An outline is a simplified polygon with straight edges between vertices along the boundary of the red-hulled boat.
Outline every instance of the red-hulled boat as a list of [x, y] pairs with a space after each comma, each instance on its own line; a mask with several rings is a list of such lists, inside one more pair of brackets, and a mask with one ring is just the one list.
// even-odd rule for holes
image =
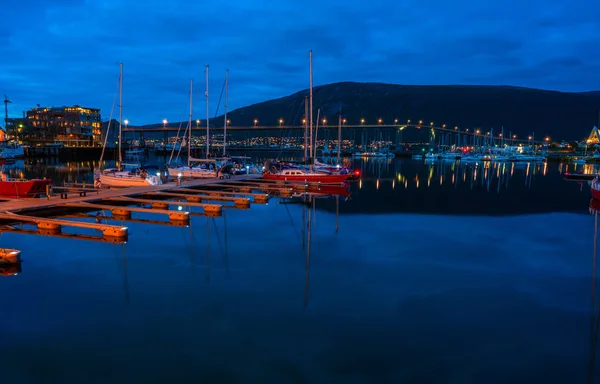
[[291, 168], [289, 169], [284, 169], [274, 173], [270, 171], [266, 170], [263, 173], [262, 178], [266, 180], [291, 181], [302, 182], [316, 182], [324, 184], [340, 184], [348, 180], [352, 175], [351, 173], [343, 174], [335, 174], [323, 171], [308, 171], [301, 169]]
[[597, 176], [592, 182], [591, 185], [591, 193], [593, 198], [597, 200], [600, 200], [600, 182]]
[[32, 179], [28, 180], [22, 179], [11, 179], [4, 175], [0, 181], [0, 198], [34, 198], [46, 193], [48, 185], [51, 185], [51, 180], [47, 179]]

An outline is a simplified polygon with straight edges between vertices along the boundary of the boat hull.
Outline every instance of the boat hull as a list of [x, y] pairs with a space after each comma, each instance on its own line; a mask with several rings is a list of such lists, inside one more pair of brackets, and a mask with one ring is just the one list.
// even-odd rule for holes
[[120, 174], [117, 173], [113, 174], [101, 174], [99, 178], [101, 185], [105, 186], [122, 187], [149, 186], [163, 184], [157, 176], [147, 176], [145, 179], [138, 175], [132, 175]]
[[171, 177], [179, 177], [192, 178], [217, 178], [217, 172], [213, 170], [209, 170], [190, 167], [171, 167], [167, 166], [167, 169]]
[[329, 184], [342, 183], [346, 181], [350, 178], [351, 174], [346, 174], [342, 175], [340, 174], [308, 175], [283, 175], [267, 173], [261, 177], [265, 180], [285, 181], [306, 182], [317, 182], [325, 184]]
[[0, 197], [9, 198], [33, 198], [46, 193], [46, 186], [51, 184], [51, 180], [33, 179], [32, 180], [0, 181]]

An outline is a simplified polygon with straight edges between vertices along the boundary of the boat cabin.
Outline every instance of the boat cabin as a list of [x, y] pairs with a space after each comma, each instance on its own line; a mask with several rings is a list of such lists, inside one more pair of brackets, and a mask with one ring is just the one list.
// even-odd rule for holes
[[304, 175], [304, 172], [300, 170], [294, 169], [285, 169], [281, 171], [281, 175], [288, 176], [297, 176]]

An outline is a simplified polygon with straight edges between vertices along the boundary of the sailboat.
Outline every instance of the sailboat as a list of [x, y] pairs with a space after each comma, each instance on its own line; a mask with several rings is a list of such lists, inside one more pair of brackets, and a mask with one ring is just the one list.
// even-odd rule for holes
[[[96, 180], [100, 185], [119, 187], [148, 186], [159, 185], [163, 183], [159, 175], [149, 175], [146, 170], [139, 168], [131, 171], [123, 170], [122, 155], [122, 120], [123, 78], [123, 63], [120, 63], [119, 92], [119, 124], [118, 147], [118, 152], [119, 160], [117, 168], [105, 169], [101, 171]], [[104, 148], [106, 148], [106, 140], [105, 138]]]
[[265, 165], [263, 172], [262, 178], [266, 180], [300, 181], [305, 182], [336, 183], [343, 183], [354, 175], [343, 169], [340, 173], [335, 173], [325, 170], [316, 170], [315, 166], [316, 144], [316, 134], [313, 141], [313, 107], [313, 87], [312, 64], [312, 49], [309, 53], [309, 71], [310, 75], [309, 98], [309, 121], [310, 131], [309, 145], [311, 164], [309, 170], [298, 168], [286, 168], [278, 170], [268, 162]]
[[[206, 159], [192, 158], [191, 143], [192, 122], [193, 80], [190, 81], [190, 100], [188, 128], [188, 157], [186, 166], [179, 166], [168, 164], [166, 166], [170, 176], [173, 177], [209, 178], [216, 178], [218, 170], [216, 160], [208, 158], [210, 146], [209, 131], [209, 110], [208, 87], [208, 64], [205, 68], [206, 78], [206, 104], [207, 116], [206, 137], [207, 155]], [[201, 163], [201, 165], [192, 166], [192, 163]]]

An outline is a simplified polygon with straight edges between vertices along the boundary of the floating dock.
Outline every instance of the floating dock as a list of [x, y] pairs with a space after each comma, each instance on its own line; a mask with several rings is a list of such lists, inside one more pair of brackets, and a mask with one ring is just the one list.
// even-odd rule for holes
[[[118, 243], [126, 242], [128, 237], [128, 228], [123, 225], [105, 224], [105, 220], [114, 220], [180, 226], [189, 225], [190, 216], [197, 215], [216, 217], [221, 216], [223, 208], [249, 209], [252, 204], [267, 204], [270, 196], [288, 197], [295, 193], [320, 189], [320, 184], [291, 182], [269, 181], [262, 180], [259, 175], [242, 175], [224, 179], [198, 179], [186, 180], [154, 186], [133, 187], [117, 189], [95, 189], [83, 184], [55, 187], [57, 194], [51, 194], [46, 198], [9, 200], [0, 202], [0, 223], [5, 225], [0, 231], [63, 237], [73, 237], [90, 240]], [[135, 215], [148, 213], [168, 217], [168, 221], [147, 220], [133, 217]], [[191, 212], [191, 208], [200, 208], [202, 212]], [[101, 236], [90, 235], [86, 230], [95, 234], [101, 232]], [[70, 233], [78, 230], [84, 230], [82, 234]], [[63, 228], [70, 228], [69, 232], [64, 232]], [[87, 213], [96, 212], [96, 217]], [[110, 212], [110, 216], [106, 216], [105, 212]]]

